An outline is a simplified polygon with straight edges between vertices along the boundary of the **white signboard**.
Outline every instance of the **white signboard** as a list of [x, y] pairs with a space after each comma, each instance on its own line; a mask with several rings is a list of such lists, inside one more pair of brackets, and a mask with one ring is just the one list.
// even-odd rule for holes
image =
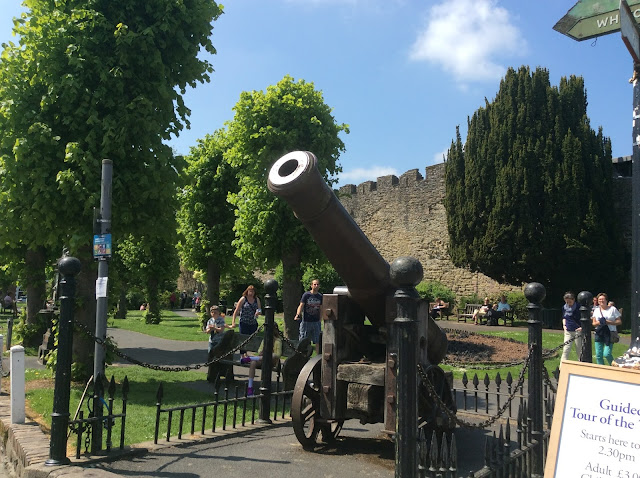
[[602, 478], [606, 477], [623, 478], [640, 478], [640, 371], [569, 361], [562, 365], [557, 397], [545, 470], [545, 478]]

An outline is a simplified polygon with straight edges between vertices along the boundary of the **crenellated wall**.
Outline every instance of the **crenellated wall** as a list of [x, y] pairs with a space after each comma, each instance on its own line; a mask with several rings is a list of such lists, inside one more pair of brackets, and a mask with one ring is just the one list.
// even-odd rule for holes
[[[386, 260], [390, 262], [401, 256], [413, 256], [419, 259], [424, 267], [424, 280], [438, 280], [453, 290], [457, 295], [484, 294], [495, 295], [502, 291], [522, 289], [518, 287], [501, 284], [482, 274], [453, 266], [448, 254], [448, 238], [446, 214], [443, 202], [445, 196], [444, 163], [426, 167], [424, 176], [416, 169], [409, 170], [399, 177], [392, 175], [380, 177], [375, 181], [367, 181], [357, 185], [344, 185], [338, 191], [338, 196], [346, 209]], [[631, 237], [630, 178], [615, 179], [617, 185], [615, 203], [621, 217], [621, 223], [628, 245]]]

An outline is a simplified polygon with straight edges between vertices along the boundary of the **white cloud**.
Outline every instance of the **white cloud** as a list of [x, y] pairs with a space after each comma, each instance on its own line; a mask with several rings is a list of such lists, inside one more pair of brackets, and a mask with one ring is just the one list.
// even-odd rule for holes
[[344, 171], [338, 175], [340, 185], [351, 184], [359, 184], [365, 181], [374, 181], [379, 177], [389, 175], [399, 175], [396, 169], [390, 167], [374, 166], [370, 168], [356, 168], [348, 171]]
[[454, 76], [460, 84], [499, 79], [505, 74], [506, 67], [499, 63], [500, 58], [521, 54], [526, 47], [526, 42], [518, 29], [513, 23], [509, 13], [506, 9], [499, 6], [497, 0], [445, 0], [430, 9], [425, 28], [418, 36], [410, 51], [410, 59], [417, 61], [427, 60], [439, 66]]
[[449, 149], [450, 148], [447, 148], [442, 151], [438, 152], [433, 155], [432, 160], [429, 164], [434, 165], [432, 164], [437, 164], [445, 162], [444, 161], [444, 157], [445, 159]]

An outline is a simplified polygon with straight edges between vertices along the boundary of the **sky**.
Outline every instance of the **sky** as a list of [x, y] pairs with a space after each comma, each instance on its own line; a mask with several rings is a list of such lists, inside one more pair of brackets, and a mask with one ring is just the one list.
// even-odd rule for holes
[[[424, 176], [425, 167], [442, 162], [459, 125], [464, 142], [467, 119], [488, 100], [493, 100], [508, 67], [548, 68], [553, 86], [565, 75], [583, 76], [588, 98], [588, 113], [592, 128], [602, 127], [605, 135], [611, 138], [614, 157], [632, 154], [632, 85], [628, 82], [634, 65], [619, 32], [580, 42], [552, 30], [554, 25], [578, 0], [422, 0], [231, 0], [223, 3], [225, 12], [214, 24], [212, 41], [218, 53], [206, 56], [215, 68], [211, 81], [188, 91], [184, 99], [191, 112], [191, 127], [169, 142], [179, 154], [188, 154], [191, 146], [233, 119], [233, 108], [243, 91], [264, 90], [287, 75], [310, 82], [321, 91], [337, 122], [349, 124], [350, 134], [341, 135], [347, 150], [338, 158], [343, 170], [337, 185], [356, 184], [388, 174], [399, 175], [417, 167]], [[21, 13], [20, 0], [0, 0], [0, 42], [13, 41], [11, 19]]]

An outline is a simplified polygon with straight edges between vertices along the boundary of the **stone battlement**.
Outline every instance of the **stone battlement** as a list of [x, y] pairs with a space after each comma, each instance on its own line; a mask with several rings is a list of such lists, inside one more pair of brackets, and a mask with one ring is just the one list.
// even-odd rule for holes
[[377, 191], [385, 191], [396, 188], [415, 188], [419, 183], [423, 183], [426, 188], [438, 188], [443, 186], [445, 170], [445, 163], [425, 167], [425, 176], [422, 175], [417, 168], [409, 170], [404, 173], [399, 177], [395, 175], [389, 175], [378, 177], [376, 181], [366, 181], [358, 185], [350, 184], [345, 185], [339, 188], [338, 191], [340, 197], [358, 194], [365, 194]]

